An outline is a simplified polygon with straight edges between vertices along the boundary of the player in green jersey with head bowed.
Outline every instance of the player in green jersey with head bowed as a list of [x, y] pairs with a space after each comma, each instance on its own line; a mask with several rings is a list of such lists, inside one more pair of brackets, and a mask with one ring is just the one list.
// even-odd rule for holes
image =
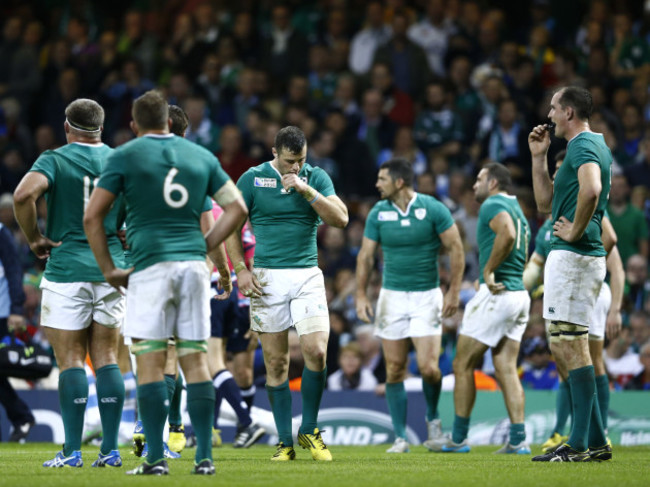
[[527, 258], [527, 252], [530, 232], [528, 223], [515, 196], [508, 194], [511, 178], [509, 170], [499, 162], [488, 163], [479, 173], [474, 186], [475, 197], [480, 204], [477, 227], [477, 239], [479, 247], [480, 284], [478, 292], [466, 305], [458, 339], [456, 357], [453, 364], [455, 376], [454, 399], [456, 413], [451, 437], [436, 444], [435, 451], [448, 452], [470, 452], [470, 447], [467, 441], [470, 418], [476, 394], [474, 378], [474, 369], [487, 350], [491, 347], [496, 376], [503, 391], [510, 422], [509, 440], [497, 453], [531, 454], [525, 439], [524, 410], [524, 393], [517, 371], [517, 360], [521, 338], [527, 325], [529, 314], [530, 298], [524, 287], [522, 277]]
[[[214, 155], [200, 146], [169, 133], [170, 124], [167, 102], [159, 92], [149, 91], [134, 101], [132, 127], [138, 138], [120, 147], [109, 159], [86, 210], [84, 224], [88, 240], [106, 280], [117, 288], [129, 286], [124, 335], [131, 338], [138, 367], [138, 398], [140, 414], [148, 445], [148, 456], [144, 463], [128, 473], [161, 475], [169, 472], [163, 456], [162, 434], [169, 407], [168, 395], [163, 373], [169, 336], [175, 336], [177, 354], [187, 382], [187, 408], [198, 440], [193, 474], [214, 474], [211, 450], [211, 428], [214, 405], [214, 394], [208, 369], [206, 353], [209, 333], [209, 271], [206, 265], [206, 252], [216, 248], [245, 218], [247, 211], [241, 197]], [[134, 269], [124, 270], [116, 268], [110, 254], [101, 222], [118, 195], [123, 195], [127, 206], [127, 240], [132, 253]], [[207, 196], [212, 196], [224, 209], [223, 215], [205, 236], [201, 233], [200, 218]]]
[[[395, 434], [394, 444], [386, 451], [390, 453], [404, 453], [409, 451], [406, 430], [407, 397], [404, 386], [410, 341], [414, 344], [427, 407], [428, 439], [423, 443], [429, 448], [443, 435], [437, 409], [441, 387], [441, 373], [438, 366], [441, 344], [442, 318], [452, 316], [458, 309], [460, 286], [464, 270], [464, 252], [458, 229], [448, 209], [434, 197], [414, 192], [413, 186], [413, 169], [409, 162], [400, 157], [386, 162], [380, 167], [376, 185], [382, 198], [368, 214], [362, 245], [358, 256], [356, 276], [357, 280], [356, 305], [358, 318], [369, 323], [374, 314], [365, 292], [377, 248], [381, 245], [384, 258], [383, 280], [377, 307], [375, 334], [381, 337], [387, 373], [386, 396]], [[449, 252], [451, 264], [449, 289], [444, 297], [439, 285], [438, 258], [441, 246]]]
[[552, 453], [536, 457], [534, 461], [576, 462], [611, 459], [611, 447], [607, 444], [597, 399], [595, 373], [589, 353], [588, 334], [596, 303], [606, 272], [606, 252], [601, 238], [602, 222], [610, 187], [612, 155], [602, 135], [590, 131], [589, 120], [592, 110], [592, 96], [586, 89], [571, 86], [559, 89], [552, 98], [548, 117], [555, 126], [555, 135], [568, 141], [566, 156], [554, 179], [550, 179], [547, 163], [547, 153], [550, 143], [549, 126], [537, 125], [529, 135], [529, 142], [533, 163], [533, 184], [538, 210], [552, 214], [553, 228], [550, 253], [547, 258], [544, 273], [544, 294], [543, 317], [550, 321], [551, 349], [560, 369], [567, 371], [573, 415], [572, 428], [567, 442]]
[[[48, 259], [42, 285], [41, 322], [47, 338], [54, 350], [59, 368], [59, 398], [65, 434], [63, 449], [51, 460], [44, 463], [45, 467], [82, 466], [81, 445], [85, 411], [88, 395], [88, 382], [84, 368], [85, 357], [89, 353], [96, 374], [97, 394], [103, 432], [103, 438], [99, 456], [92, 466], [121, 466], [122, 462], [118, 451], [117, 438], [125, 393], [124, 382], [117, 364], [117, 347], [124, 310], [124, 297], [106, 282], [87, 242], [83, 227], [84, 211], [108, 156], [114, 151], [100, 141], [105, 116], [102, 107], [91, 99], [78, 99], [69, 104], [65, 111], [66, 119], [64, 127], [68, 144], [53, 151], [46, 151], [37, 160], [17, 188], [14, 196], [16, 217], [34, 253], [39, 257]], [[122, 202], [119, 197], [112, 208], [98, 223], [107, 236], [107, 251], [118, 268], [124, 266], [122, 246], [117, 235], [119, 226], [118, 215]], [[48, 218], [45, 236], [41, 235], [37, 225], [36, 201], [43, 194], [47, 200]]]
[[233, 263], [241, 292], [250, 298], [251, 329], [260, 334], [267, 374], [267, 389], [279, 437], [278, 447], [272, 461], [286, 461], [295, 459], [291, 425], [291, 398], [288, 381], [289, 352], [288, 343], [288, 329], [294, 325], [299, 335], [301, 348], [305, 361], [301, 385], [303, 404], [302, 422], [298, 435], [299, 445], [310, 450], [313, 460], [331, 461], [331, 454], [324, 443], [317, 425], [318, 410], [326, 380], [326, 352], [329, 333], [329, 317], [322, 272], [317, 266], [316, 230], [321, 221], [340, 228], [345, 227], [348, 221], [347, 208], [336, 195], [330, 178], [322, 169], [306, 164], [307, 146], [304, 133], [296, 127], [288, 126], [277, 132], [273, 149], [274, 159], [252, 168], [242, 175], [237, 184], [250, 211], [250, 219], [257, 242], [254, 255], [254, 270], [250, 273], [244, 262], [240, 228], [228, 240], [228, 253]]

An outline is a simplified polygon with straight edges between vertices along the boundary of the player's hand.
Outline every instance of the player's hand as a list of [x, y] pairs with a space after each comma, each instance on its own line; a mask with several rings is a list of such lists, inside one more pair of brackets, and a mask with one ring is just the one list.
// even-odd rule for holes
[[221, 300], [225, 300], [229, 298], [233, 290], [233, 284], [229, 272], [226, 274], [220, 274], [220, 278], [217, 282], [217, 289], [223, 291], [220, 293], [215, 295], [212, 299]]
[[117, 231], [117, 235], [121, 243], [123, 250], [129, 250], [129, 247], [126, 240], [126, 229], [122, 229]]
[[282, 176], [281, 182], [283, 186], [286, 191], [290, 191], [292, 189], [300, 193], [302, 193], [308, 189], [309, 187], [304, 181], [299, 178], [297, 174], [293, 173], [287, 173]]
[[569, 221], [566, 217], [562, 216], [553, 225], [554, 230], [553, 235], [558, 237], [567, 242], [573, 242], [579, 239], [573, 234], [573, 223]]
[[367, 323], [371, 322], [374, 315], [372, 307], [366, 296], [357, 296], [356, 301], [356, 309], [357, 317], [361, 320]]
[[252, 298], [260, 297], [264, 294], [262, 287], [254, 275], [247, 269], [242, 269], [237, 275], [238, 282], [239, 288], [242, 294], [247, 297]]
[[248, 339], [249, 341], [247, 349], [248, 352], [256, 350], [258, 346], [259, 336], [258, 332], [257, 332], [250, 329], [244, 334], [244, 339]]
[[449, 318], [455, 315], [458, 310], [460, 300], [459, 296], [459, 292], [448, 291], [445, 295], [443, 301], [442, 318]]
[[622, 328], [622, 318], [620, 312], [613, 311], [608, 313], [606, 323], [606, 334], [608, 339], [611, 340], [615, 339], [619, 334]]
[[50, 257], [50, 252], [52, 248], [59, 247], [62, 243], [61, 241], [55, 242], [41, 235], [37, 240], [29, 244], [32, 251], [38, 258], [43, 259]]
[[115, 268], [108, 272], [104, 274], [107, 283], [108, 283], [118, 290], [122, 294], [124, 294], [124, 289], [128, 288], [128, 281], [130, 274], [134, 271], [134, 267], [127, 269]]
[[10, 332], [18, 330], [23, 330], [25, 327], [25, 319], [22, 315], [16, 314], [10, 314], [7, 320], [7, 327]]
[[495, 277], [493, 272], [488, 274], [484, 274], [484, 279], [485, 283], [492, 294], [497, 294], [505, 290], [505, 286], [503, 283], [499, 283], [495, 282]]
[[551, 143], [550, 132], [547, 128], [546, 124], [542, 125], [536, 125], [530, 133], [528, 137], [528, 143], [532, 158], [543, 156], [545, 156]]

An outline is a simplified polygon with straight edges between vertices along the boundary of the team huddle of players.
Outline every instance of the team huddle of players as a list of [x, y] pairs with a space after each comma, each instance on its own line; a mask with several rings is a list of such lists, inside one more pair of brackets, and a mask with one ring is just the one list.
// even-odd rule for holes
[[[333, 459], [316, 424], [327, 373], [325, 361], [329, 331], [329, 318], [322, 271], [317, 266], [316, 229], [321, 222], [338, 227], [347, 226], [348, 213], [324, 170], [306, 164], [306, 136], [296, 127], [285, 127], [276, 134], [272, 160], [251, 168], [234, 185], [211, 152], [171, 132], [170, 108], [161, 94], [151, 90], [134, 101], [131, 126], [137, 138], [114, 150], [100, 142], [105, 113], [95, 101], [80, 98], [65, 108], [67, 145], [41, 154], [14, 194], [16, 217], [35, 255], [49, 258], [43, 280], [42, 324], [60, 367], [59, 392], [65, 435], [63, 449], [45, 467], [82, 466], [81, 439], [89, 385], [82, 365], [88, 353], [95, 371], [103, 437], [96, 467], [123, 465], [116, 440], [124, 397], [124, 383], [117, 364], [117, 345], [122, 333], [136, 359], [139, 414], [147, 447], [145, 462], [127, 474], [168, 474], [163, 433], [170, 406], [165, 376], [169, 337], [175, 337], [175, 351], [187, 385], [187, 408], [197, 440], [193, 474], [214, 475], [211, 446], [216, 387], [222, 386], [225, 398], [235, 385], [222, 363], [215, 364], [207, 356], [223, 356], [223, 341], [211, 342], [211, 304], [210, 275], [213, 265], [220, 271], [221, 299], [228, 299], [236, 276], [241, 300], [250, 305], [250, 330], [259, 333], [267, 374], [266, 386], [279, 439], [272, 461], [294, 461], [291, 396], [288, 384], [288, 329], [295, 326], [305, 361], [301, 384], [302, 418], [297, 441], [319, 462]], [[383, 346], [387, 372], [386, 396], [396, 438], [388, 453], [407, 453], [405, 375], [410, 339], [415, 347], [427, 409], [428, 437], [424, 446], [438, 452], [470, 452], [467, 436], [475, 394], [473, 367], [490, 348], [511, 422], [509, 439], [498, 453], [530, 454], [524, 427], [524, 393], [515, 369], [519, 345], [528, 320], [530, 300], [524, 284], [530, 229], [516, 198], [508, 193], [510, 172], [498, 162], [483, 166], [473, 187], [480, 206], [477, 232], [480, 270], [478, 293], [466, 304], [455, 360], [455, 418], [451, 436], [443, 435], [437, 409], [441, 386], [439, 361], [442, 318], [456, 314], [465, 259], [460, 234], [448, 209], [435, 198], [415, 192], [411, 163], [398, 157], [380, 166], [376, 185], [382, 198], [369, 213], [357, 265], [357, 314], [363, 321], [373, 321]], [[611, 459], [611, 450], [604, 431], [588, 344], [596, 300], [605, 276], [605, 251], [600, 225], [609, 189], [611, 155], [601, 136], [590, 131], [591, 95], [585, 90], [568, 86], [555, 93], [548, 116], [555, 125], [555, 135], [568, 140], [567, 154], [552, 181], [546, 163], [551, 134], [546, 126], [535, 127], [529, 136], [535, 195], [540, 211], [551, 212], [550, 251], [546, 257], [544, 307], [553, 351], [575, 414], [568, 440], [534, 461], [587, 461]], [[378, 245], [382, 247], [384, 261], [382, 286], [375, 314], [365, 293]], [[238, 413], [243, 446], [249, 446], [265, 433], [247, 415]], [[444, 296], [440, 288], [437, 260], [442, 246], [450, 256], [450, 281]], [[246, 259], [241, 232], [248, 217], [257, 239], [253, 262]], [[44, 194], [48, 202], [48, 220], [44, 236], [37, 226], [36, 200]], [[127, 265], [119, 232], [124, 222], [130, 255]], [[222, 331], [234, 317], [230, 315], [212, 327]], [[215, 222], [213, 200], [221, 211]]]

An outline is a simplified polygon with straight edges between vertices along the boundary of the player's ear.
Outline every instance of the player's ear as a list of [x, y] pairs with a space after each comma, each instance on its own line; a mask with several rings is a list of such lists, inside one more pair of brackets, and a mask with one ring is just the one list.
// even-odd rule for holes
[[168, 118], [168, 126], [170, 133], [171, 131], [172, 125], [173, 123], [171, 118]]
[[132, 131], [137, 138], [138, 135], [138, 129], [136, 123], [132, 120], [129, 125]]
[[568, 107], [567, 110], [567, 120], [572, 120], [574, 116], [574, 110], [572, 107]]
[[275, 147], [272, 147], [272, 155], [273, 155], [275, 159], [276, 158], [278, 157], [278, 154]]

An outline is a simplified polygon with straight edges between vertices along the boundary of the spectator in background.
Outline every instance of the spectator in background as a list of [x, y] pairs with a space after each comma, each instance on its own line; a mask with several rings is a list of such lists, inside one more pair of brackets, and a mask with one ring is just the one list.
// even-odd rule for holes
[[2, 159], [0, 165], [0, 193], [12, 193], [28, 169], [19, 151], [15, 148], [8, 148], [2, 156]]
[[545, 390], [554, 390], [558, 388], [559, 381], [559, 377], [556, 365], [552, 358], [546, 342], [543, 338], [537, 337], [525, 340], [522, 344], [522, 349], [524, 362], [520, 370], [520, 380], [524, 389]]
[[466, 55], [457, 55], [451, 62], [449, 70], [449, 80], [454, 90], [454, 103], [453, 108], [460, 118], [461, 124], [463, 128], [464, 136], [463, 142], [467, 143], [472, 142], [481, 113], [482, 106], [481, 101], [477, 92], [471, 85], [470, 80], [470, 76], [472, 69], [472, 64], [470, 58]]
[[383, 6], [381, 1], [374, 0], [367, 3], [366, 8], [366, 16], [365, 27], [353, 36], [350, 44], [349, 63], [350, 70], [356, 75], [364, 75], [370, 70], [375, 52], [379, 47], [388, 42], [391, 36], [391, 31], [390, 27], [384, 24], [383, 10]]
[[12, 64], [14, 55], [20, 47], [23, 24], [20, 17], [17, 15], [6, 18], [3, 26], [2, 35], [2, 39], [0, 42], [0, 64], [3, 68], [0, 72], [0, 96], [6, 96], [10, 89], [11, 70], [6, 68]]
[[410, 23], [408, 12], [403, 9], [396, 9], [393, 15], [392, 24], [392, 36], [389, 41], [376, 50], [373, 61], [373, 65], [380, 63], [388, 66], [397, 88], [415, 100], [419, 99], [422, 95], [430, 74], [426, 56], [421, 47], [408, 38], [407, 33]]
[[626, 166], [632, 163], [639, 152], [639, 147], [643, 134], [643, 121], [641, 109], [632, 102], [628, 102], [623, 108], [622, 117], [623, 137], [622, 144], [624, 151], [622, 155], [617, 161], [619, 165]]
[[427, 168], [427, 158], [417, 146], [413, 138], [413, 132], [410, 126], [402, 126], [397, 129], [392, 149], [383, 149], [379, 154], [377, 161], [378, 167], [388, 160], [399, 157], [405, 159], [412, 164], [414, 174], [418, 176], [424, 173]]
[[396, 125], [383, 112], [384, 107], [383, 95], [379, 90], [371, 88], [365, 91], [363, 97], [362, 111], [357, 130], [357, 136], [359, 140], [365, 143], [370, 153], [372, 160], [376, 161], [381, 150], [386, 147], [393, 141], [396, 130]]
[[356, 123], [360, 114], [360, 108], [356, 98], [356, 86], [354, 76], [348, 74], [344, 74], [338, 77], [337, 85], [334, 97], [330, 104], [330, 108], [338, 109], [342, 111], [344, 114], [351, 122]]
[[380, 63], [375, 63], [371, 69], [370, 76], [370, 83], [371, 87], [377, 90], [382, 94], [383, 102], [382, 112], [397, 125], [403, 125], [412, 126], [415, 116], [415, 110], [413, 102], [409, 95], [398, 88], [394, 83], [390, 68], [388, 64]]
[[610, 50], [610, 63], [613, 73], [619, 84], [627, 88], [631, 86], [632, 80], [639, 75], [646, 75], [650, 66], [650, 50], [645, 41], [635, 35], [632, 28], [632, 20], [627, 12], [622, 11], [613, 16], [613, 44]]
[[650, 343], [646, 343], [641, 349], [639, 354], [641, 366], [644, 368], [626, 384], [625, 389], [628, 390], [650, 390]]
[[629, 199], [630, 188], [624, 175], [621, 174], [612, 176], [608, 208], [609, 217], [618, 238], [618, 246], [623, 262], [627, 262], [630, 257], [635, 254], [640, 254], [646, 257], [648, 256], [648, 225], [642, 211], [630, 204]]
[[648, 312], [644, 310], [632, 312], [629, 318], [629, 325], [633, 340], [632, 347], [635, 351], [639, 351], [645, 344], [650, 343], [650, 316]]
[[604, 357], [605, 365], [610, 377], [618, 386], [623, 387], [635, 376], [643, 370], [643, 366], [640, 361], [638, 353], [634, 352], [631, 346], [633, 338], [628, 327], [622, 329], [618, 337], [610, 342], [605, 348]]
[[451, 19], [446, 17], [447, 0], [429, 0], [426, 5], [426, 18], [408, 28], [408, 36], [410, 40], [420, 46], [425, 52], [427, 57], [429, 68], [435, 75], [442, 76], [445, 74], [445, 68], [443, 62], [447, 49], [448, 41], [449, 36], [456, 32], [456, 28]]
[[359, 345], [361, 351], [363, 367], [371, 371], [380, 385], [386, 382], [386, 378], [385, 363], [381, 349], [381, 340], [374, 335], [374, 325], [358, 325], [354, 331], [355, 339]]
[[322, 241], [322, 250], [321, 254], [322, 262], [319, 263], [326, 277], [334, 277], [340, 269], [349, 269], [354, 270], [355, 266], [355, 260], [350, 252], [346, 243], [346, 233], [344, 229], [330, 226], [327, 226], [324, 230]]
[[325, 46], [316, 44], [309, 49], [309, 71], [308, 75], [309, 97], [310, 102], [320, 111], [326, 107], [334, 97], [337, 85], [337, 75], [331, 70], [331, 58], [329, 49]]
[[215, 154], [220, 150], [220, 127], [211, 120], [208, 115], [206, 99], [198, 96], [191, 96], [185, 102], [183, 107], [189, 119], [189, 125], [186, 134], [187, 139], [204, 147]]
[[156, 74], [158, 54], [158, 43], [155, 37], [146, 32], [144, 28], [144, 17], [143, 13], [135, 10], [130, 10], [125, 13], [123, 23], [123, 30], [119, 37], [117, 48], [120, 55], [126, 58], [136, 58], [141, 68], [142, 76], [147, 79], [154, 79]]
[[335, 146], [335, 135], [331, 130], [323, 129], [315, 133], [310, 142], [308, 149], [308, 160], [311, 165], [315, 167], [319, 167], [325, 171], [330, 177], [335, 187], [340, 187], [340, 172], [338, 164], [332, 157]]
[[260, 44], [258, 38], [258, 32], [255, 26], [251, 12], [245, 11], [240, 11], [235, 17], [231, 33], [235, 41], [240, 58], [243, 64], [247, 66], [256, 65], [259, 58]]
[[626, 279], [624, 295], [624, 309], [630, 312], [635, 311], [645, 310], [648, 303], [648, 296], [650, 293], [650, 283], [648, 280], [648, 260], [645, 256], [638, 254], [634, 254], [627, 259], [626, 264]]
[[238, 126], [234, 125], [227, 125], [222, 128], [220, 136], [220, 151], [216, 154], [223, 168], [233, 181], [237, 181], [242, 174], [254, 165], [255, 161], [251, 158], [243, 151], [242, 136], [241, 132]]
[[2, 70], [9, 69], [8, 90], [3, 94], [15, 97], [19, 102], [25, 112], [29, 112], [32, 108], [33, 102], [41, 86], [42, 77], [39, 63], [40, 45], [43, 31], [43, 27], [41, 23], [37, 21], [29, 21], [26, 26], [22, 36], [22, 43], [20, 47], [16, 49], [10, 64], [3, 66]]
[[650, 189], [650, 135], [646, 135], [641, 141], [639, 145], [639, 152], [637, 155], [636, 162], [627, 166], [623, 169], [628, 182], [629, 183], [635, 185], [643, 185], [645, 188]]
[[236, 124], [242, 129], [246, 128], [246, 123], [249, 112], [254, 108], [260, 106], [260, 98], [255, 90], [255, 71], [247, 68], [240, 72], [237, 84], [237, 92], [232, 101], [232, 107], [234, 114]]
[[61, 144], [65, 142], [65, 134], [63, 130], [63, 123], [64, 119], [63, 114], [66, 106], [75, 99], [77, 98], [80, 92], [80, 83], [79, 72], [75, 69], [69, 68], [62, 71], [56, 83], [56, 87], [44, 101], [40, 109], [41, 113], [40, 117], [40, 121], [53, 127], [55, 131], [57, 143]]
[[362, 362], [363, 356], [359, 344], [353, 341], [341, 348], [339, 356], [339, 369], [328, 377], [327, 386], [330, 391], [352, 390], [365, 391], [373, 391], [378, 383], [377, 380], [370, 370], [362, 366]]
[[[9, 333], [23, 329], [25, 325], [25, 320], [23, 316], [23, 304], [25, 300], [25, 294], [23, 290], [22, 271], [16, 250], [14, 239], [11, 230], [0, 222], [0, 339], [8, 338]], [[8, 418], [12, 425], [12, 432], [9, 438], [10, 442], [24, 442], [36, 420], [29, 407], [16, 393], [6, 376], [0, 374], [0, 402], [5, 409]]]

